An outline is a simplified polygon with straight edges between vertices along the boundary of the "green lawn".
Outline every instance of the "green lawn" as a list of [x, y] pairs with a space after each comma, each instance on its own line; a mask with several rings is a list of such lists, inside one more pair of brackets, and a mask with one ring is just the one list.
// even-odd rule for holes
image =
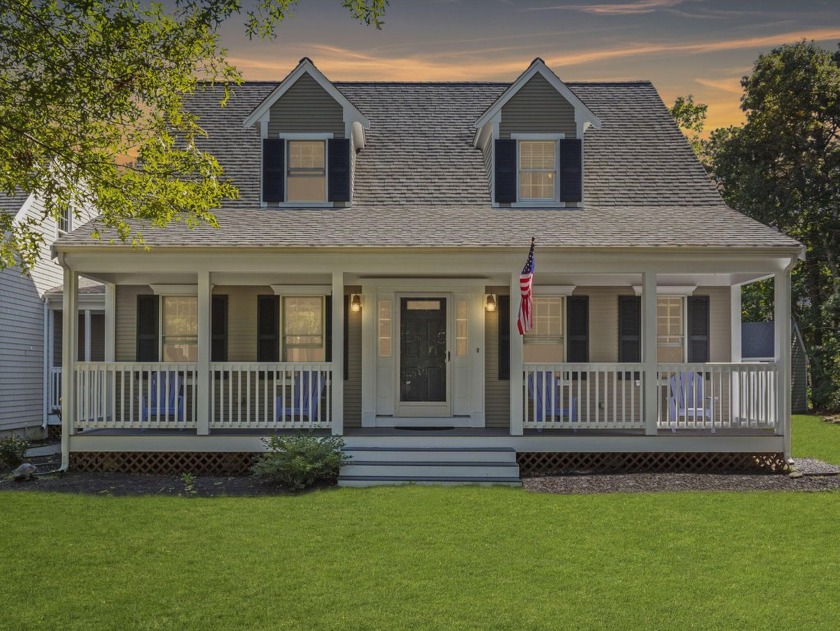
[[[534, 494], [517, 489], [412, 487], [321, 491], [297, 497], [196, 499], [161, 497], [123, 498], [14, 492], [0, 494], [0, 629], [502, 629], [840, 629], [838, 526], [840, 522], [840, 493], [681, 493], [569, 496]], [[810, 417], [794, 417], [793, 454], [840, 463], [840, 429]]]
[[691, 493], [566, 496], [527, 493], [519, 489], [410, 487], [321, 491], [297, 497], [198, 499], [161, 497], [123, 498], [13, 492], [0, 494], [0, 604], [0, 628], [7, 629], [394, 629], [739, 629], [746, 628], [837, 629], [840, 625], [838, 530], [840, 497], [837, 493]]
[[794, 457], [809, 457], [821, 459], [827, 462], [840, 465], [840, 425], [824, 423], [821, 418], [816, 416], [794, 415], [792, 421], [792, 449]]

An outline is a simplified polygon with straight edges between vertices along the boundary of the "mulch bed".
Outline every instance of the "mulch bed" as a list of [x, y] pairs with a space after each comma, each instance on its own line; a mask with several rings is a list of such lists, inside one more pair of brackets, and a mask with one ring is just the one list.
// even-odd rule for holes
[[[523, 478], [523, 489], [536, 492], [564, 494], [621, 493], [675, 491], [825, 491], [840, 490], [840, 467], [812, 459], [797, 459], [794, 477], [788, 474], [768, 474], [654, 473], [601, 474], [582, 471], [555, 476]], [[13, 481], [8, 470], [0, 472], [0, 491], [45, 491], [117, 496], [159, 495], [193, 497], [284, 495], [283, 491], [247, 475], [204, 475], [195, 477], [192, 492], [180, 476], [168, 475], [84, 472], [72, 470], [63, 474], [44, 475], [28, 481]], [[60, 464], [60, 455], [29, 459], [42, 473], [57, 469]]]

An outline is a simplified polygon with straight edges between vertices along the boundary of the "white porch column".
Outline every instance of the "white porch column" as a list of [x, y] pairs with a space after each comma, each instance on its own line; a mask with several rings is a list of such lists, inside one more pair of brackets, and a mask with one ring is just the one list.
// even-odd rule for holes
[[211, 312], [211, 296], [210, 275], [209, 271], [199, 271], [198, 275], [197, 298], [197, 328], [198, 332], [197, 347], [197, 374], [195, 386], [196, 390], [197, 418], [197, 435], [209, 435], [210, 396], [210, 382], [211, 326], [210, 320]]
[[[331, 381], [332, 413], [332, 435], [343, 435], [344, 378], [343, 373], [344, 357], [344, 274], [340, 270], [332, 273], [332, 377]], [[362, 308], [373, 308], [366, 305]]]
[[520, 280], [519, 273], [512, 273], [510, 284], [510, 315], [509, 319], [510, 335], [510, 435], [519, 436], [524, 434], [523, 421], [523, 340], [517, 328], [517, 322], [520, 303]]
[[657, 435], [658, 409], [657, 401], [658, 391], [657, 354], [657, 295], [656, 291], [657, 279], [657, 274], [652, 272], [644, 272], [642, 276], [642, 353], [644, 378], [643, 403], [643, 417], [645, 421], [645, 435]]
[[77, 354], [78, 322], [78, 274], [71, 270], [64, 268], [63, 294], [62, 381], [61, 411], [62, 415], [62, 467], [66, 468], [69, 464], [69, 458], [70, 436], [75, 434], [75, 427], [77, 411], [75, 385], [75, 370]]
[[84, 362], [91, 362], [91, 332], [92, 326], [91, 313], [90, 309], [84, 309], [84, 328], [85, 334], [84, 343]]
[[777, 368], [777, 404], [776, 435], [784, 435], [784, 450], [786, 459], [791, 459], [791, 417], [790, 406], [791, 372], [791, 283], [790, 269], [774, 273], [774, 358]]
[[104, 344], [104, 360], [107, 362], [115, 362], [115, 329], [116, 325], [115, 314], [115, 285], [112, 283], [105, 283]]
[[734, 363], [742, 362], [742, 308], [741, 285], [733, 285], [730, 289], [730, 330], [731, 340], [730, 361]]

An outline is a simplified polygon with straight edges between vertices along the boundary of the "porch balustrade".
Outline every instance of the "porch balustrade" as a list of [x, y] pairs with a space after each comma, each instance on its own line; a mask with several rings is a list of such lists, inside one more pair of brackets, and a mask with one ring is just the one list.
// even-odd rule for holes
[[62, 367], [51, 367], [49, 372], [48, 397], [48, 411], [51, 413], [60, 409], [61, 401], [61, 389]]
[[523, 424], [525, 428], [546, 429], [644, 429], [645, 424], [642, 413], [642, 399], [644, 375], [637, 364], [607, 363], [529, 363], [524, 365], [524, 397]]
[[[737, 429], [775, 429], [778, 416], [777, 410], [778, 366], [772, 363], [680, 363], [657, 365], [656, 407], [657, 428], [661, 430], [689, 429], [711, 431]], [[644, 414], [644, 384], [647, 376], [640, 364], [608, 364], [530, 363], [524, 365], [523, 427], [527, 429], [644, 430], [646, 426]]]
[[[76, 429], [196, 429], [198, 425], [198, 368], [194, 363], [78, 362], [75, 369]], [[213, 363], [210, 367], [210, 411], [209, 428], [214, 429], [258, 429], [329, 428], [332, 415], [332, 366], [328, 363]], [[59, 393], [61, 369], [56, 369], [59, 379], [51, 378], [51, 392]]]

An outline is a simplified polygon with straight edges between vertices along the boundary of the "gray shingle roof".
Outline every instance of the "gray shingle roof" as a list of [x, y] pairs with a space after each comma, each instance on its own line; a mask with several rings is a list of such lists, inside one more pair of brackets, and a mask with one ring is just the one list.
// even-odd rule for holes
[[15, 214], [19, 211], [29, 196], [29, 194], [19, 190], [12, 195], [8, 195], [0, 193], [0, 212], [6, 213]]
[[[357, 155], [354, 206], [340, 209], [259, 209], [260, 141], [258, 128], [244, 129], [241, 122], [278, 84], [255, 82], [236, 87], [236, 95], [223, 110], [218, 107], [219, 87], [193, 96], [189, 105], [210, 135], [202, 146], [216, 155], [240, 191], [240, 198], [226, 203], [216, 214], [221, 227], [192, 229], [177, 223], [165, 229], [142, 228], [148, 245], [241, 246], [259, 247], [304, 246], [520, 246], [536, 234], [542, 246], [575, 247], [721, 246], [794, 246], [797, 242], [725, 206], [650, 82], [566, 84], [603, 122], [601, 130], [589, 129], [585, 136], [585, 208], [576, 209], [492, 209], [481, 151], [473, 147], [474, 122], [509, 85], [501, 83], [339, 83], [334, 84], [370, 120], [365, 149]], [[103, 243], [91, 239], [89, 228], [82, 227], [59, 241], [59, 247]]]

